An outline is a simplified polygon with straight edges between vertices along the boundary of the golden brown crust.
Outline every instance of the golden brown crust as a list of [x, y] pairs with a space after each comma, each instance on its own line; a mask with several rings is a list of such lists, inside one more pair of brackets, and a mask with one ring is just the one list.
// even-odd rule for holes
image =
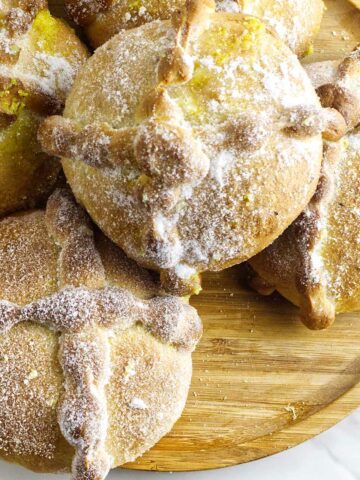
[[261, 276], [251, 267], [249, 263], [246, 265], [247, 269], [246, 281], [248, 285], [253, 289], [260, 294], [264, 296], [268, 296], [272, 295], [275, 291], [276, 287], [268, 282]]
[[[20, 298], [16, 293], [19, 288], [16, 276], [24, 260], [23, 245], [13, 241], [14, 252], [10, 271], [0, 271], [3, 278], [0, 307], [1, 354], [12, 363], [13, 352], [7, 343], [7, 336], [21, 331], [24, 337], [34, 331], [42, 335], [35, 323], [58, 333], [60, 372], [57, 364], [48, 371], [55, 390], [42, 426], [45, 434], [31, 443], [32, 431], [37, 432], [37, 419], [32, 416], [32, 406], [15, 387], [23, 375], [10, 365], [4, 367], [9, 370], [5, 378], [0, 366], [0, 397], [5, 394], [9, 400], [0, 414], [0, 449], [6, 457], [43, 471], [67, 467], [71, 451], [60, 439], [58, 428], [50, 435], [56, 410], [61, 433], [75, 450], [72, 468], [74, 479], [103, 479], [111, 467], [130, 460], [139, 455], [167, 432], [179, 415], [185, 401], [191, 373], [191, 353], [201, 335], [201, 323], [194, 309], [176, 298], [152, 296], [156, 285], [147, 279], [145, 271], [139, 287], [141, 296], [150, 299], [141, 299], [119, 285], [120, 277], [114, 268], [108, 277], [106, 269], [108, 262], [101, 260], [115, 255], [101, 239], [95, 240], [87, 215], [74, 203], [69, 191], [59, 189], [49, 199], [45, 217], [42, 211], [4, 219], [0, 224], [0, 234], [5, 224], [5, 242], [12, 228], [18, 236], [23, 230], [19, 226], [37, 227], [28, 243], [32, 254], [37, 255], [38, 226], [45, 226], [46, 233], [43, 240], [51, 252], [51, 263], [26, 259], [25, 267], [41, 272], [43, 267], [47, 268], [51, 280], [47, 291], [43, 282], [31, 293], [22, 291]], [[40, 371], [30, 368], [34, 364], [23, 351], [28, 363], [26, 368], [30, 398], [39, 394], [37, 379]], [[17, 413], [20, 397], [29, 415], [21, 432], [15, 433]], [[149, 393], [143, 382], [147, 373], [152, 377], [151, 392], [160, 389], [156, 398], [143, 400]], [[126, 286], [131, 285], [132, 271], [141, 276], [138, 267], [126, 260], [128, 271]], [[46, 362], [53, 353], [54, 344], [49, 351], [40, 351]], [[7, 421], [7, 438], [3, 437], [1, 425]], [[61, 372], [64, 377], [64, 391], [58, 386]], [[140, 432], [146, 427], [151, 429], [145, 439]], [[47, 378], [42, 378], [43, 388], [48, 389]], [[118, 374], [110, 376], [111, 364]], [[127, 438], [122, 438], [124, 428], [129, 432]], [[134, 415], [133, 409], [143, 411], [141, 415]], [[125, 411], [127, 415], [118, 419], [118, 413]], [[0, 256], [4, 255], [0, 236]], [[117, 356], [124, 348], [123, 360]], [[168, 383], [164, 388], [164, 375], [168, 377]], [[38, 402], [47, 402], [46, 394], [44, 399], [38, 398]], [[21, 303], [12, 303], [15, 298], [21, 299]], [[125, 372], [118, 369], [119, 360]], [[22, 351], [23, 345], [21, 341], [17, 348]], [[136, 369], [140, 376], [133, 378]]]
[[[309, 328], [316, 329], [328, 328], [335, 319], [335, 314], [359, 309], [359, 289], [360, 281], [358, 269], [358, 216], [359, 202], [358, 187], [360, 175], [359, 164], [360, 149], [359, 130], [351, 130], [360, 120], [357, 102], [360, 78], [359, 61], [359, 47], [342, 61], [327, 62], [306, 66], [307, 70], [316, 87], [324, 106], [336, 109], [339, 118], [343, 115], [347, 134], [342, 140], [338, 140], [337, 127], [329, 139], [339, 141], [326, 143], [324, 151], [323, 172], [315, 195], [307, 208], [287, 231], [267, 249], [251, 260], [251, 265], [264, 280], [272, 285], [287, 298], [300, 307], [302, 320]], [[257, 281], [253, 285], [257, 290]]]
[[[349, 135], [339, 142], [326, 144], [323, 173], [316, 193], [305, 212], [288, 228], [284, 234], [269, 247], [251, 260], [251, 265], [266, 282], [272, 285], [287, 298], [300, 307], [301, 318], [305, 325], [312, 329], [321, 329], [329, 327], [335, 319], [335, 314], [359, 309], [358, 239], [357, 222], [354, 216], [358, 210], [358, 196], [356, 192], [359, 176], [358, 160], [360, 155], [359, 142], [359, 133], [355, 132]], [[263, 293], [256, 282], [252, 284], [259, 293]]]
[[66, 96], [76, 73], [87, 57], [87, 51], [69, 27], [63, 22], [52, 17], [48, 11], [46, 2], [41, 0], [19, 1], [10, 0], [3, 8], [2, 13], [4, 17], [0, 42], [0, 110], [1, 114], [0, 163], [0, 216], [24, 208], [33, 208], [45, 200], [53, 188], [60, 170], [60, 163], [42, 152], [36, 138], [36, 132], [40, 121], [46, 115], [62, 112]]
[[322, 134], [325, 140], [333, 141], [337, 141], [346, 135], [348, 127], [344, 118], [341, 113], [337, 110], [333, 108], [326, 108], [324, 112], [325, 128]]
[[[300, 307], [301, 319], [307, 327], [317, 330], [329, 327], [335, 319], [335, 312], [339, 311], [333, 291], [328, 282], [328, 274], [322, 260], [323, 254], [323, 244], [328, 235], [327, 231], [328, 213], [336, 202], [335, 185], [337, 173], [340, 164], [344, 161], [343, 141], [326, 144], [324, 153], [323, 172], [315, 195], [307, 208], [293, 224], [269, 247], [251, 260], [250, 264], [261, 277], [291, 301]], [[251, 284], [260, 293], [264, 293], [257, 286], [258, 282]], [[334, 264], [333, 268], [338, 268]]]
[[110, 0], [65, 0], [65, 4], [68, 15], [78, 24], [82, 26], [86, 26], [93, 22], [96, 18], [96, 15], [100, 13], [105, 12], [110, 8], [112, 1]]
[[360, 78], [359, 74], [360, 64], [360, 45], [340, 63], [337, 68], [337, 72], [335, 80], [331, 83], [325, 83], [317, 88], [318, 94], [324, 107], [330, 107], [339, 111], [343, 116], [346, 122], [348, 131], [352, 130], [354, 127], [360, 123]]
[[[134, 28], [155, 20], [166, 20], [181, 10], [186, 5], [186, 0], [142, 0], [134, 2], [128, 0], [120, 2], [109, 0], [102, 0], [93, 2], [88, 0], [67, 0], [67, 6], [68, 12], [71, 18], [84, 27], [92, 45], [96, 48], [104, 43], [121, 30]], [[261, 18], [269, 24], [276, 34], [300, 56], [307, 54], [312, 44], [312, 40], [319, 30], [324, 8], [323, 0], [291, 0], [275, 0], [252, 1], [246, 0], [217, 0], [217, 10], [232, 12], [241, 12]]]
[[[130, 31], [125, 31], [97, 51], [79, 76], [68, 100], [64, 118], [49, 118], [39, 132], [43, 147], [47, 152], [62, 156], [67, 177], [77, 197], [104, 231], [133, 258], [144, 266], [161, 272], [165, 288], [191, 293], [199, 289], [198, 272], [221, 269], [245, 260], [271, 242], [299, 213], [314, 192], [319, 173], [322, 150], [321, 131], [325, 128], [324, 113], [306, 75], [297, 61], [259, 20], [232, 14], [215, 13], [213, 2], [195, 2], [188, 3], [188, 9], [180, 17], [176, 14], [172, 24], [155, 22]], [[275, 174], [278, 188], [271, 187]], [[247, 65], [256, 72], [248, 75]], [[266, 72], [261, 68], [265, 56]]]
[[360, 9], [360, 0], [350, 0], [350, 2], [356, 6], [356, 7]]

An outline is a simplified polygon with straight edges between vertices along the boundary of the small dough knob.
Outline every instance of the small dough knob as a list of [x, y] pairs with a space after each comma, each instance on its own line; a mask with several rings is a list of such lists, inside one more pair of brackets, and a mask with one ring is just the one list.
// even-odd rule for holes
[[325, 108], [324, 111], [324, 118], [325, 128], [323, 132], [323, 138], [327, 140], [333, 141], [337, 141], [341, 139], [345, 135], [347, 131], [347, 127], [346, 122], [344, 118], [341, 113], [336, 110], [332, 108]]
[[151, 120], [140, 126], [134, 144], [135, 155], [140, 169], [150, 176], [158, 177], [164, 185], [171, 187], [175, 187], [184, 183], [196, 180], [200, 180], [206, 176], [209, 168], [209, 161], [206, 155], [204, 155], [196, 141], [183, 129], [177, 126], [166, 123], [162, 123]]

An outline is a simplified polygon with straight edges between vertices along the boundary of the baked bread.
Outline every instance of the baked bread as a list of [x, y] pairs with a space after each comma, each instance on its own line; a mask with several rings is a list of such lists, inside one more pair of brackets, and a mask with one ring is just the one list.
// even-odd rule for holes
[[[92, 45], [96, 48], [104, 43], [122, 29], [134, 28], [157, 19], [169, 19], [175, 12], [184, 7], [186, 0], [96, 0], [92, 1], [76, 0], [65, 0], [69, 15], [72, 19], [85, 28], [86, 33]], [[324, 8], [323, 0], [217, 0], [217, 9], [230, 12], [242, 12], [249, 15], [253, 15], [263, 19], [273, 28], [284, 42], [296, 53], [301, 56], [307, 53], [311, 47], [313, 38], [319, 30]]]
[[[319, 31], [325, 5], [322, 0], [237, 0], [239, 7], [243, 13], [256, 16], [264, 20], [295, 53], [300, 57], [312, 53], [313, 39]], [[223, 0], [224, 5], [229, 5], [228, 0]]]
[[360, 46], [357, 46], [345, 59], [338, 61], [329, 61], [306, 65], [305, 67], [313, 82], [323, 106], [333, 108], [340, 112], [346, 121], [347, 131], [351, 131], [360, 121]]
[[40, 0], [9, 0], [0, 4], [1, 25], [0, 40], [0, 216], [13, 211], [32, 206], [47, 196], [55, 183], [60, 169], [60, 163], [42, 152], [36, 137], [37, 129], [40, 121], [44, 116], [62, 111], [66, 96], [77, 72], [87, 57], [87, 52], [74, 33], [63, 21], [52, 17], [47, 8], [46, 1]]
[[360, 9], [360, 0], [350, 0], [350, 2], [356, 6], [356, 7]]
[[[338, 142], [327, 142], [325, 146], [322, 176], [315, 195], [309, 205], [296, 221], [271, 246], [251, 260], [250, 264], [259, 276], [252, 279], [253, 286], [261, 293], [269, 294], [275, 289], [296, 305], [300, 306], [302, 320], [310, 329], [322, 329], [332, 324], [336, 314], [360, 309], [360, 170], [360, 130], [355, 128]], [[338, 106], [350, 124], [360, 123], [360, 108], [355, 112], [356, 100], [360, 87], [360, 51], [358, 48], [342, 62], [327, 62], [310, 66], [308, 70], [320, 93], [331, 90], [337, 92], [332, 104]], [[343, 77], [344, 71], [352, 72], [347, 77], [345, 82]], [[353, 98], [352, 102], [344, 103], [347, 98]]]
[[239, 14], [215, 13], [214, 2], [197, 0], [188, 3], [186, 9], [170, 22], [152, 22], [136, 29], [123, 31], [97, 50], [77, 78], [67, 101], [63, 117], [55, 116], [46, 120], [38, 133], [45, 152], [63, 157], [63, 168], [76, 197], [104, 232], [132, 258], [145, 267], [161, 271], [163, 286], [177, 295], [199, 291], [198, 273], [207, 270], [220, 270], [248, 259], [269, 245], [298, 216], [313, 195], [319, 178], [323, 144], [321, 134], [326, 125], [331, 127], [328, 135], [340, 135], [334, 126], [340, 120], [340, 131], [344, 121], [339, 113], [332, 109], [323, 110], [310, 81], [294, 54], [257, 19]]
[[184, 407], [191, 378], [191, 353], [201, 334], [201, 322], [195, 310], [177, 297], [158, 296], [158, 286], [149, 273], [136, 265], [99, 232], [94, 233], [85, 213], [75, 205], [69, 192], [58, 189], [49, 199], [46, 211], [37, 210], [6, 217], [0, 221], [0, 400], [0, 456], [39, 472], [67, 471], [72, 463], [73, 480], [103, 480], [110, 468], [132, 460], [147, 450], [171, 429]]

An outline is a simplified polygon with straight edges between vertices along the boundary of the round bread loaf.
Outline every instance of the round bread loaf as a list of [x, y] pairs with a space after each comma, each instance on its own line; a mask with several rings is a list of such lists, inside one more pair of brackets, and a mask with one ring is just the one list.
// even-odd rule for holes
[[[175, 12], [184, 7], [186, 0], [100, 0], [93, 1], [74, 0], [66, 0], [67, 11], [72, 19], [84, 27], [87, 35], [94, 47], [100, 46], [121, 30], [133, 28], [158, 19], [169, 19]], [[324, 8], [323, 0], [216, 0], [218, 10], [230, 12], [241, 12], [261, 18], [270, 25], [279, 36], [297, 55], [302, 56], [310, 51], [313, 39], [319, 30]]]
[[11, 1], [1, 2], [0, 9], [1, 24], [0, 43], [0, 216], [16, 210], [34, 206], [49, 194], [55, 183], [61, 167], [58, 161], [42, 152], [36, 136], [40, 121], [47, 115], [61, 112], [65, 102], [65, 98], [80, 67], [87, 59], [87, 51], [69, 27], [61, 20], [51, 17], [44, 0], [28, 1]]
[[38, 210], [8, 216], [0, 221], [0, 456], [7, 460], [40, 472], [69, 470], [72, 462], [73, 480], [103, 480], [111, 468], [133, 460], [147, 450], [171, 429], [184, 407], [191, 378], [191, 354], [201, 334], [201, 322], [195, 310], [177, 297], [159, 296], [158, 284], [147, 271], [141, 269], [100, 233], [94, 231], [86, 215], [74, 202], [68, 191], [58, 190], [49, 198], [46, 211]]
[[103, 231], [132, 258], [142, 265], [162, 272], [163, 285], [171, 291], [181, 294], [199, 291], [198, 273], [207, 270], [220, 270], [250, 258], [270, 244], [302, 211], [314, 193], [320, 173], [323, 143], [321, 134], [328, 119], [345, 121], [337, 111], [323, 109], [308, 77], [295, 55], [256, 18], [235, 14], [215, 12], [214, 2], [197, 0], [188, 3], [187, 9], [174, 17], [172, 23], [157, 21], [132, 30], [123, 31], [97, 50], [78, 76], [67, 100], [63, 117], [54, 116], [45, 121], [40, 131], [42, 146], [49, 153], [61, 156], [65, 173], [76, 197]]

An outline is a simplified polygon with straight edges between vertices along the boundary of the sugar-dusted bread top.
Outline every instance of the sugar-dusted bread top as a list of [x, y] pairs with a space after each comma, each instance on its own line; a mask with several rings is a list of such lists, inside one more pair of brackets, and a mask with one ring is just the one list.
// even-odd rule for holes
[[360, 123], [360, 50], [357, 48], [342, 61], [311, 64], [307, 69], [316, 86], [324, 104], [328, 105], [331, 91], [331, 105], [339, 109], [347, 121], [348, 134], [338, 142], [326, 142], [321, 178], [316, 193], [308, 206], [296, 221], [271, 246], [251, 260], [251, 265], [268, 285], [257, 279], [252, 283], [263, 291], [270, 292], [272, 286], [295, 304], [300, 306], [302, 319], [307, 326], [316, 329], [328, 327], [335, 320], [335, 314], [360, 309], [360, 238], [359, 234], [360, 216], [360, 129], [353, 126]]
[[40, 121], [47, 115], [62, 112], [67, 94], [78, 71], [87, 58], [87, 51], [76, 36], [72, 29], [61, 20], [52, 17], [44, 0], [11, 0], [0, 3], [0, 194], [0, 216], [21, 209], [34, 207], [47, 198], [53, 188], [60, 170], [59, 162], [43, 153], [37, 139], [37, 131]]
[[[97, 47], [104, 43], [121, 30], [136, 27], [155, 20], [168, 19], [177, 11], [183, 8], [186, 3], [186, 0], [95, 0], [65, 0], [70, 17], [83, 26], [93, 46]], [[241, 12], [258, 17], [264, 20], [297, 55], [301, 56], [307, 53], [311, 47], [313, 38], [319, 30], [324, 8], [323, 0], [216, 0], [218, 10], [230, 12]]]
[[86, 214], [76, 205], [68, 191], [58, 190], [49, 198], [46, 211], [38, 210], [6, 217], [0, 221], [0, 401], [0, 456], [40, 472], [67, 470], [72, 466], [73, 479], [104, 479], [109, 469], [134, 459], [148, 449], [170, 430], [184, 408], [191, 377], [191, 354], [201, 334], [201, 322], [194, 309], [178, 298], [159, 295], [159, 286], [149, 273], [136, 265], [99, 232], [95, 234]]
[[64, 116], [50, 118], [39, 132], [43, 147], [48, 152], [62, 156], [64, 170], [76, 197], [104, 232], [131, 257], [144, 266], [162, 271], [163, 285], [179, 293], [198, 291], [197, 273], [207, 270], [219, 270], [248, 259], [270, 244], [299, 214], [313, 195], [319, 178], [323, 144], [321, 134], [329, 118], [344, 123], [344, 119], [334, 110], [324, 111], [308, 77], [295, 55], [258, 19], [237, 14], [215, 12], [214, 2], [194, 0], [170, 22], [152, 22], [136, 29], [123, 31], [97, 50], [78, 77], [67, 101]]

